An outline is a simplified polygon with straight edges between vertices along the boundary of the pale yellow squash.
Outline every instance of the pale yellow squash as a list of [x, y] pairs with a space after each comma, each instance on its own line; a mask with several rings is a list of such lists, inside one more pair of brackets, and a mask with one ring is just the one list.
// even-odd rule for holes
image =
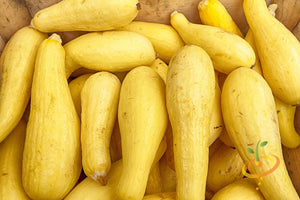
[[86, 81], [81, 91], [81, 105], [82, 109], [81, 120], [81, 139], [82, 159], [83, 169], [86, 175], [102, 184], [106, 183], [105, 179], [110, 169], [111, 163], [109, 148], [110, 150], [110, 141], [117, 114], [118, 103], [121, 84], [119, 79], [111, 73], [107, 72], [99, 72], [90, 76]]
[[155, 60], [150, 66], [153, 70], [157, 72], [164, 82], [165, 84], [166, 82], [167, 73], [168, 69], [168, 65], [163, 61], [159, 58], [156, 58]]
[[177, 179], [176, 196], [176, 200], [205, 200], [205, 193], [208, 164], [208, 157], [210, 126], [210, 119], [212, 114], [214, 95], [215, 97], [215, 77], [213, 65], [211, 60], [207, 53], [200, 47], [193, 45], [186, 45], [178, 51], [173, 57], [170, 63], [168, 73], [166, 85], [166, 93], [167, 107], [173, 132], [174, 158], [176, 175]]
[[149, 67], [143, 66], [135, 68], [128, 73], [123, 81], [120, 94], [118, 113], [118, 118], [121, 136], [123, 160], [123, 170], [116, 191], [118, 199], [135, 200], [140, 200], [144, 195], [146, 187], [148, 176], [150, 172], [151, 166], [154, 161], [155, 156], [165, 132], [167, 125], [167, 113], [165, 103], [165, 86], [159, 75], [154, 70]]
[[300, 103], [300, 44], [296, 37], [281, 23], [270, 13], [264, 0], [245, 0], [243, 5], [246, 17], [250, 27], [253, 33], [259, 56], [264, 77], [270, 86], [274, 95], [284, 102], [291, 105], [295, 105]]
[[290, 179], [283, 159], [277, 114], [273, 95], [271, 89], [263, 77], [256, 72], [245, 67], [241, 67], [229, 74], [224, 84], [221, 96], [221, 102], [223, 117], [228, 134], [231, 140], [238, 151], [245, 164], [246, 169], [249, 169], [251, 175], [244, 173], [249, 177], [254, 177], [262, 193], [267, 200], [281, 199], [282, 200], [299, 200], [298, 195]]
[[285, 103], [275, 97], [275, 101], [277, 112], [279, 127], [281, 137], [281, 141], [283, 145], [289, 148], [297, 148], [300, 144], [300, 135], [296, 132], [294, 124], [294, 118], [296, 110], [296, 107]]
[[221, 72], [227, 74], [238, 67], [242, 66], [250, 68], [255, 64], [255, 54], [253, 50], [249, 44], [242, 38], [236, 35], [226, 31], [220, 28], [207, 25], [198, 24], [190, 23], [183, 14], [175, 11], [171, 15], [171, 23], [172, 25], [182, 38], [186, 44], [190, 44], [197, 45], [204, 49], [208, 53], [211, 58], [213, 63], [216, 70]]
[[26, 126], [27, 125], [24, 120], [21, 120], [14, 130], [11, 133], [0, 145], [0, 175], [1, 173], [0, 180], [0, 199], [3, 200], [8, 199], [29, 200], [29, 198], [25, 192], [22, 185], [22, 162], [24, 143], [25, 140]]
[[138, 0], [112, 0], [108, 1], [104, 0], [64, 0], [49, 7], [48, 7], [41, 10], [35, 14], [32, 20], [32, 25], [39, 30], [43, 32], [72, 31], [98, 31], [111, 30], [125, 25], [131, 22], [136, 16], [138, 12], [139, 7]]
[[81, 171], [80, 130], [80, 122], [74, 106], [65, 75], [65, 55], [64, 50], [59, 41], [60, 39], [58, 35], [54, 34], [42, 43], [38, 51], [33, 80], [31, 100], [31, 109], [27, 128], [22, 167], [22, 183], [26, 192], [30, 198], [38, 200], [54, 200], [62, 199], [73, 187], [76, 183]]
[[1, 55], [0, 62], [0, 110], [0, 142], [4, 140], [7, 135], [12, 131], [21, 119], [30, 98], [30, 93], [34, 69], [34, 64], [37, 50], [41, 42], [46, 39], [46, 35], [30, 27], [24, 27], [16, 32], [7, 43]]
[[66, 76], [69, 77], [72, 72], [81, 67], [83, 67], [94, 70], [100, 71], [119, 72], [128, 71], [135, 67], [143, 65], [150, 65], [155, 59], [155, 51], [150, 41], [144, 36], [137, 33], [126, 31], [108, 31], [104, 32], [98, 32], [88, 33], [73, 40], [64, 45], [66, 53]]
[[75, 108], [80, 119], [81, 117], [81, 91], [86, 81], [92, 74], [84, 74], [82, 75], [81, 75], [69, 82], [68, 87], [69, 85], [69, 88], [73, 101]]

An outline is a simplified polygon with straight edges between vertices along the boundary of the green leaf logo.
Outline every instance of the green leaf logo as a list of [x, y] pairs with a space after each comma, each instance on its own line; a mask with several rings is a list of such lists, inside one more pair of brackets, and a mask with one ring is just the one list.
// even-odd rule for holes
[[254, 153], [253, 149], [252, 149], [248, 147], [246, 149], [249, 153], [254, 154]]
[[262, 141], [264, 142], [260, 143], [260, 147], [262, 147], [266, 146], [268, 142], [266, 141]]

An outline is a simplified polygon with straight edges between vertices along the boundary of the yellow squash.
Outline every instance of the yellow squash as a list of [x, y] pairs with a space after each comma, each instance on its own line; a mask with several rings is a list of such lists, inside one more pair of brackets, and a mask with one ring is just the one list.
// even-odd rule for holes
[[21, 119], [29, 100], [35, 61], [37, 49], [42, 41], [46, 39], [46, 35], [30, 27], [24, 27], [16, 32], [7, 43], [1, 55], [0, 62], [0, 126], [0, 142], [4, 140], [7, 135], [12, 131]]
[[177, 181], [176, 196], [177, 200], [200, 200], [205, 198], [205, 191], [208, 163], [208, 151], [209, 145], [208, 141], [210, 130], [210, 120], [212, 112], [215, 93], [215, 77], [214, 70], [211, 59], [203, 49], [194, 45], [187, 45], [177, 51], [170, 62], [166, 85], [166, 95], [167, 107], [173, 132], [174, 158]]
[[65, 55], [64, 50], [60, 43], [60, 39], [58, 35], [54, 34], [42, 43], [38, 51], [33, 80], [31, 100], [31, 107], [29, 120], [27, 128], [22, 167], [22, 182], [25, 190], [30, 198], [38, 200], [54, 200], [62, 199], [73, 187], [76, 183], [81, 171], [80, 132], [80, 122], [74, 106], [65, 75]]
[[255, 54], [253, 50], [249, 44], [242, 38], [234, 34], [228, 32], [220, 28], [207, 25], [198, 24], [190, 23], [183, 14], [174, 11], [171, 15], [171, 23], [172, 25], [182, 38], [186, 44], [190, 44], [197, 45], [201, 47], [208, 53], [212, 60], [214, 65], [215, 69], [223, 73], [227, 74], [236, 68], [242, 66], [249, 68], [255, 64]]
[[[246, 34], [245, 39], [252, 47], [255, 53], [256, 57], [256, 61], [254, 67], [251, 68], [260, 74], [262, 75], [262, 71], [261, 66], [257, 49], [254, 39], [254, 36], [252, 31], [251, 28], [249, 28], [247, 33]], [[275, 12], [277, 8], [277, 4], [270, 4], [268, 7], [270, 13], [275, 17]]]
[[117, 114], [117, 110], [120, 90], [121, 84], [118, 78], [114, 75], [108, 72], [99, 72], [90, 76], [86, 81], [81, 92], [81, 102], [82, 106], [81, 123], [82, 121], [81, 130], [82, 163], [83, 169], [86, 175], [94, 180], [103, 184], [107, 183], [105, 179], [110, 169], [111, 164], [110, 153], [110, 141]]
[[138, 12], [139, 6], [138, 0], [112, 0], [108, 1], [104, 0], [64, 0], [51, 6], [41, 10], [35, 14], [32, 20], [32, 25], [39, 30], [43, 32], [72, 31], [98, 31], [111, 30], [125, 25], [131, 22], [136, 16]]
[[[119, 181], [120, 176], [122, 171], [123, 162], [121, 158], [120, 160], [116, 161], [117, 162], [112, 163], [111, 168], [107, 176], [107, 184], [103, 186], [94, 180], [88, 177], [84, 179], [84, 180], [74, 187], [72, 191], [66, 196], [65, 200], [116, 200], [116, 187]], [[166, 148], [166, 145], [164, 140], [163, 139], [158, 150], [155, 155], [154, 164], [153, 162], [152, 167], [153, 169], [154, 165], [160, 159]]]
[[254, 39], [253, 33], [251, 29], [249, 28], [248, 32], [246, 34], [245, 39], [251, 46], [255, 53], [256, 57], [255, 65], [251, 68], [260, 74], [262, 74], [262, 71], [260, 62], [258, 54], [256, 45]]
[[253, 33], [259, 56], [264, 77], [270, 86], [274, 95], [284, 102], [291, 105], [295, 105], [300, 103], [300, 44], [296, 37], [281, 23], [270, 13], [264, 0], [244, 0], [243, 6], [248, 23]]
[[[224, 84], [221, 96], [221, 105], [226, 129], [229, 135], [245, 164], [244, 174], [255, 179], [262, 193], [267, 200], [272, 200], [276, 199], [285, 200], [300, 200], [290, 179], [283, 159], [277, 114], [273, 95], [271, 89], [263, 77], [256, 72], [245, 67], [241, 67], [229, 74]], [[245, 170], [248, 169], [250, 174]]]
[[156, 153], [154, 161], [152, 164], [152, 166], [149, 175], [146, 188], [145, 195], [158, 193], [163, 191], [163, 185], [160, 170], [160, 160], [165, 153], [167, 148], [167, 144], [166, 137], [164, 137], [161, 142], [159, 147]]
[[123, 160], [123, 170], [116, 191], [119, 200], [141, 200], [145, 192], [148, 176], [150, 172], [151, 166], [154, 161], [155, 156], [165, 132], [167, 125], [167, 113], [165, 105], [165, 86], [159, 75], [154, 70], [149, 67], [141, 66], [133, 69], [129, 72], [123, 81], [120, 94], [118, 113], [118, 118], [121, 136]]
[[208, 25], [219, 27], [229, 32], [231, 32], [242, 37], [243, 37], [243, 35], [240, 30], [239, 28], [233, 20], [229, 13], [227, 11], [223, 4], [218, 0], [201, 0], [198, 5], [198, 9], [200, 18], [202, 23]]
[[[265, 200], [260, 191], [256, 190], [256, 185], [254, 181], [250, 179], [246, 178], [247, 179], [242, 179], [234, 182], [228, 185], [220, 190], [215, 194], [211, 200]], [[274, 199], [278, 199], [280, 198], [276, 198]]]
[[157, 72], [164, 82], [165, 84], [166, 82], [167, 73], [168, 69], [168, 65], [165, 62], [158, 58], [155, 59], [155, 60], [150, 66], [153, 70]]
[[281, 137], [281, 141], [283, 145], [289, 148], [297, 148], [300, 144], [300, 135], [296, 132], [294, 124], [294, 118], [296, 110], [296, 106], [289, 105], [281, 101], [277, 98], [275, 96], [275, 101], [277, 112], [279, 127]]
[[151, 43], [146, 37], [137, 33], [126, 31], [107, 31], [105, 32], [100, 32], [88, 33], [77, 38], [64, 45], [66, 53], [66, 74], [68, 78], [72, 72], [82, 67], [99, 71], [104, 71], [117, 72], [128, 71], [136, 66], [145, 65], [150, 65], [155, 59], [155, 52]]
[[223, 121], [221, 109], [221, 90], [218, 83], [218, 72], [215, 71], [215, 94], [213, 102], [213, 108], [211, 116], [210, 126], [209, 141], [209, 146], [219, 137], [224, 127], [224, 123]]
[[[215, 142], [222, 132], [224, 127], [224, 123], [222, 118], [221, 107], [220, 99], [221, 95], [221, 91], [217, 80], [217, 76], [218, 72], [215, 71], [215, 95], [213, 101], [213, 107], [211, 115], [210, 124], [210, 129], [208, 141], [209, 146], [210, 146]], [[175, 169], [174, 166], [174, 160], [173, 141], [173, 137], [172, 128], [170, 124], [169, 122], [166, 133], [167, 141], [168, 144], [166, 152], [166, 157], [168, 164], [170, 168]]]
[[151, 42], [159, 58], [161, 58], [164, 62], [169, 63], [170, 60], [173, 55], [178, 49], [184, 45], [184, 44], [181, 38], [177, 32], [176, 32], [172, 26], [164, 24], [155, 23], [139, 21], [134, 21], [129, 24], [121, 28], [120, 30], [124, 30], [136, 32], [141, 34], [147, 37]]
[[86, 81], [92, 74], [84, 74], [74, 79], [68, 84], [69, 88], [73, 101], [75, 108], [80, 119], [81, 117], [81, 91]]
[[243, 177], [242, 170], [244, 163], [239, 154], [237, 150], [227, 146], [227, 145], [223, 144], [215, 153], [210, 159], [209, 162], [207, 180], [207, 184], [208, 188], [214, 192], [216, 192], [220, 189], [229, 184]]
[[24, 144], [25, 138], [26, 128], [26, 124], [24, 120], [21, 120], [14, 130], [11, 133], [0, 145], [0, 187], [0, 199], [3, 200], [15, 199], [18, 200], [29, 200], [29, 198], [26, 194], [23, 188], [22, 183], [22, 161]]

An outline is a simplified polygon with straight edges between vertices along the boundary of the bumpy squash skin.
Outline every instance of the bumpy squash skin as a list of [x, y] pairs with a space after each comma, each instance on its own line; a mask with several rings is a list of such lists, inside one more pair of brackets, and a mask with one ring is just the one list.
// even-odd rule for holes
[[21, 119], [29, 100], [34, 68], [34, 64], [37, 50], [41, 42], [46, 39], [46, 35], [30, 27], [24, 27], [15, 33], [6, 45], [1, 55], [0, 64], [1, 77], [0, 78], [0, 143], [12, 131]]
[[173, 132], [174, 156], [176, 176], [177, 178], [176, 198], [179, 200], [194, 200], [205, 199], [205, 191], [208, 162], [208, 141], [210, 130], [210, 118], [212, 111], [215, 92], [215, 76], [212, 63], [207, 53], [200, 47], [193, 45], [187, 45], [177, 51], [170, 63], [168, 73], [166, 88], [167, 107]]
[[64, 45], [66, 53], [66, 74], [68, 78], [73, 71], [82, 67], [94, 70], [100, 71], [119, 72], [128, 71], [137, 66], [146, 65], [150, 65], [155, 59], [155, 51], [150, 41], [144, 36], [137, 33], [126, 31], [107, 31], [105, 32], [98, 32], [88, 33], [73, 40]]
[[22, 183], [27, 194], [33, 199], [49, 200], [62, 199], [72, 188], [76, 183], [81, 172], [80, 131], [80, 123], [70, 93], [64, 71], [65, 55], [64, 50], [58, 40], [57, 35], [54, 36], [44, 41], [41, 45], [38, 52], [36, 62], [32, 88], [30, 116], [27, 128], [25, 144], [23, 156], [22, 177]]
[[[225, 81], [221, 97], [221, 102], [223, 117], [228, 134], [242, 158], [245, 164], [255, 161], [255, 155], [248, 152], [246, 148], [250, 148], [259, 153], [262, 163], [257, 166], [254, 162], [251, 166], [254, 174], [260, 174], [272, 169], [275, 165], [273, 162], [269, 162], [267, 158], [261, 156], [270, 156], [273, 160], [277, 157], [279, 164], [275, 170], [263, 177], [262, 183], [259, 188], [264, 196], [267, 200], [279, 199], [286, 200], [298, 200], [299, 198], [290, 179], [283, 159], [277, 114], [273, 95], [271, 89], [265, 80], [256, 72], [247, 68], [241, 67], [230, 73]], [[267, 145], [255, 150], [259, 141], [262, 142], [267, 141]], [[256, 178], [256, 182], [260, 183], [260, 178]]]
[[282, 24], [274, 17], [270, 13], [264, 0], [245, 0], [243, 5], [246, 17], [250, 27], [253, 33], [259, 56], [264, 77], [270, 86], [274, 95], [284, 102], [291, 105], [295, 105], [300, 103], [300, 44], [296, 37]]
[[82, 123], [81, 130], [82, 163], [85, 174], [104, 185], [106, 181], [105, 179], [111, 167], [111, 162], [109, 149], [110, 147], [110, 140], [117, 114], [117, 110], [120, 90], [121, 84], [119, 79], [114, 75], [108, 72], [99, 72], [90, 76], [86, 81], [81, 92], [82, 113], [81, 120]]
[[182, 38], [185, 43], [188, 44], [197, 45], [204, 49], [208, 53], [212, 60], [215, 68], [218, 71], [227, 74], [238, 67], [242, 66], [250, 68], [255, 64], [255, 54], [253, 50], [249, 44], [242, 38], [234, 34], [228, 32], [220, 28], [207, 25], [197, 24], [190, 23], [185, 17], [184, 15], [175, 11], [171, 15], [171, 23], [172, 25]]
[[123, 200], [140, 200], [144, 195], [146, 187], [148, 176], [150, 172], [151, 166], [154, 161], [156, 152], [158, 149], [165, 132], [167, 125], [167, 112], [165, 104], [165, 86], [161, 78], [151, 67], [141, 66], [135, 68], [129, 72], [123, 81], [120, 94], [118, 113], [118, 118], [121, 136], [123, 160], [123, 170], [116, 191], [118, 199]]
[[80, 31], [98, 31], [111, 30], [125, 25], [131, 22], [136, 16], [138, 12], [138, 0], [112, 0], [108, 1], [104, 0], [65, 0], [51, 6], [41, 10], [35, 14], [32, 20], [32, 23], [34, 27], [43, 32], [47, 32]]
[[29, 198], [25, 192], [22, 185], [22, 162], [24, 143], [25, 139], [26, 127], [26, 122], [23, 120], [21, 120], [14, 130], [11, 133], [0, 145], [0, 175], [1, 173], [0, 180], [0, 199], [3, 200], [8, 199], [29, 200]]

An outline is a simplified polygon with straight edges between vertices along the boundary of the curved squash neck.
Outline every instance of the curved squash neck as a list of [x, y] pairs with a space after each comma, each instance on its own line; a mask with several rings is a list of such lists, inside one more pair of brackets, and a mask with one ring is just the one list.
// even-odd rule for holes
[[266, 17], [269, 18], [269, 17], [273, 17], [270, 13], [270, 12], [267, 7], [265, 0], [244, 0], [243, 6], [246, 17], [249, 18], [251, 17], [253, 19], [261, 19], [258, 21], [265, 21]]

